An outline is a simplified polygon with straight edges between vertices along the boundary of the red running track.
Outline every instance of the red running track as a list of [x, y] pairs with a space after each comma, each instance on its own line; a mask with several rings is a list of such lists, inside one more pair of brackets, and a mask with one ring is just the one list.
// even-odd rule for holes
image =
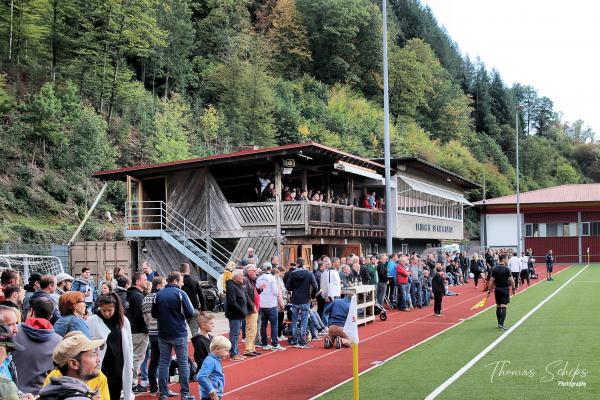
[[[276, 394], [279, 388], [285, 390], [285, 400], [303, 400], [308, 399], [352, 377], [352, 361], [350, 349], [323, 349], [323, 341], [312, 341], [313, 349], [297, 349], [292, 347], [280, 352], [266, 351], [260, 356], [236, 363], [229, 360], [223, 362], [226, 380], [224, 400], [242, 399], [247, 400], [264, 400], [266, 394]], [[457, 296], [445, 296], [442, 305], [443, 317], [434, 317], [432, 306], [407, 312], [390, 311], [386, 321], [381, 321], [377, 318], [375, 323], [359, 328], [360, 343], [359, 352], [359, 371], [363, 371], [403, 351], [481, 311], [481, 309], [471, 310], [471, 307], [484, 297], [481, 288], [475, 290], [472, 279], [468, 285], [451, 287], [453, 291], [461, 294]], [[542, 279], [532, 281], [532, 286], [544, 280], [545, 266], [537, 266], [536, 270]], [[191, 383], [192, 394], [198, 398], [198, 383]], [[555, 266], [555, 273], [562, 270], [569, 265]], [[491, 319], [490, 326], [495, 327], [496, 321]], [[150, 396], [144, 395], [137, 398], [152, 399]], [[326, 370], [327, 379], [322, 379]], [[517, 292], [525, 290], [521, 286]], [[493, 295], [489, 303], [493, 305]]]

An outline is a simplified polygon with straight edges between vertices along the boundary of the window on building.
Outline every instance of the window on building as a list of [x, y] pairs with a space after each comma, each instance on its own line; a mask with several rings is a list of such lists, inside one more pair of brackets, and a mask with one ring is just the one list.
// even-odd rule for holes
[[583, 222], [582, 225], [582, 236], [590, 236], [590, 223], [588, 222]]
[[539, 228], [539, 224], [529, 223], [525, 225], [525, 236], [528, 237], [539, 237], [540, 235]]
[[568, 223], [563, 223], [561, 229], [562, 227], [562, 231], [560, 236], [567, 237], [571, 236], [570, 235], [570, 224]]
[[546, 236], [549, 237], [557, 237], [558, 235], [558, 224], [546, 224]]
[[590, 230], [591, 236], [600, 236], [600, 222], [590, 222]]
[[427, 193], [416, 191], [403, 181], [398, 181], [398, 211], [402, 212], [431, 217], [442, 218], [460, 221], [463, 221], [463, 204], [459, 202], [440, 197]]

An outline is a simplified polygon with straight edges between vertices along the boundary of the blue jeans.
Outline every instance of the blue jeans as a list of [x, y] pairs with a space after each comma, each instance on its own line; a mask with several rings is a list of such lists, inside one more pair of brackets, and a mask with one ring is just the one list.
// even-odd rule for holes
[[271, 329], [271, 339], [273, 347], [278, 345], [278, 338], [277, 334], [278, 330], [278, 311], [276, 306], [271, 308], [260, 308], [260, 317], [261, 323], [260, 327], [261, 343], [262, 346], [266, 346], [268, 344], [267, 331], [267, 324], [270, 323]]
[[[300, 345], [306, 345], [306, 335], [308, 320], [310, 309], [308, 302], [307, 304], [291, 304], [292, 317], [291, 326], [292, 333], [292, 337], [295, 342]], [[298, 317], [298, 313], [301, 313], [300, 328], [299, 333], [297, 327]]]
[[244, 320], [229, 320], [229, 325], [230, 329], [229, 334], [229, 339], [231, 343], [230, 356], [232, 357], [238, 355], [239, 351], [238, 344], [240, 332], [241, 327]]
[[430, 300], [430, 294], [431, 296], [430, 290], [423, 286], [422, 289], [422, 293], [421, 297], [422, 301], [421, 305], [425, 305], [429, 304]]
[[397, 284], [398, 290], [398, 308], [402, 310], [407, 308], [407, 300], [409, 297], [409, 285], [406, 283], [399, 283], [401, 284]]
[[417, 280], [413, 280], [411, 284], [410, 291], [412, 303], [414, 307], [421, 306], [421, 282]]
[[145, 383], [148, 379], [148, 363], [150, 359], [150, 345], [149, 343], [146, 353], [145, 357], [140, 367], [140, 371], [141, 381]]
[[159, 379], [160, 399], [167, 399], [169, 390], [168, 386], [169, 378], [169, 368], [171, 360], [171, 355], [174, 348], [178, 367], [179, 380], [181, 391], [181, 398], [184, 399], [190, 397], [189, 386], [189, 373], [188, 354], [187, 337], [168, 339], [164, 339], [159, 337], [158, 342], [160, 351], [159, 366]]

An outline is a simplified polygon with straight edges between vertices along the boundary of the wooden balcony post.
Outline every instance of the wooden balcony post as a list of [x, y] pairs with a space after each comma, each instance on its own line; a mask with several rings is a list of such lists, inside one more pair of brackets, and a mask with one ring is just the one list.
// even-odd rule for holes
[[281, 203], [282, 180], [281, 179], [281, 168], [278, 162], [274, 162], [275, 182], [275, 211], [274, 215], [275, 217], [275, 236], [276, 242], [277, 256], [281, 254]]

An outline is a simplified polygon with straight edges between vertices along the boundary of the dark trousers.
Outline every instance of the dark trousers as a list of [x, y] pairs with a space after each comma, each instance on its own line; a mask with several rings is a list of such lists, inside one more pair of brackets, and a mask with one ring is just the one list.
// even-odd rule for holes
[[108, 383], [108, 388], [110, 397], [116, 399], [120, 399], [121, 397], [121, 392], [123, 388], [123, 386], [122, 379], [118, 379], [113, 377], [110, 378], [112, 379], [107, 379]]
[[280, 338], [283, 334], [284, 322], [283, 324], [284, 318], [284, 311], [278, 311], [278, 335]]
[[476, 288], [478, 286], [478, 282], [481, 276], [481, 273], [478, 271], [477, 271], [473, 273], [474, 275], [474, 280]]
[[323, 315], [325, 303], [325, 299], [320, 295], [319, 294], [316, 298], [317, 302], [317, 313], [322, 320], [323, 316]]
[[443, 293], [439, 292], [434, 292], [434, 312], [435, 314], [439, 314], [441, 313], [442, 305]]
[[524, 284], [526, 280], [527, 282], [528, 287], [530, 285], [530, 281], [529, 270], [521, 270], [520, 273], [521, 285], [525, 285]]
[[518, 288], [519, 284], [519, 272], [511, 272], [511, 274], [513, 278], [515, 284], [515, 288]]
[[158, 378], [157, 374], [159, 362], [160, 352], [158, 342], [158, 335], [149, 335], [150, 349], [150, 359], [148, 367], [148, 376], [150, 392], [158, 392]]

